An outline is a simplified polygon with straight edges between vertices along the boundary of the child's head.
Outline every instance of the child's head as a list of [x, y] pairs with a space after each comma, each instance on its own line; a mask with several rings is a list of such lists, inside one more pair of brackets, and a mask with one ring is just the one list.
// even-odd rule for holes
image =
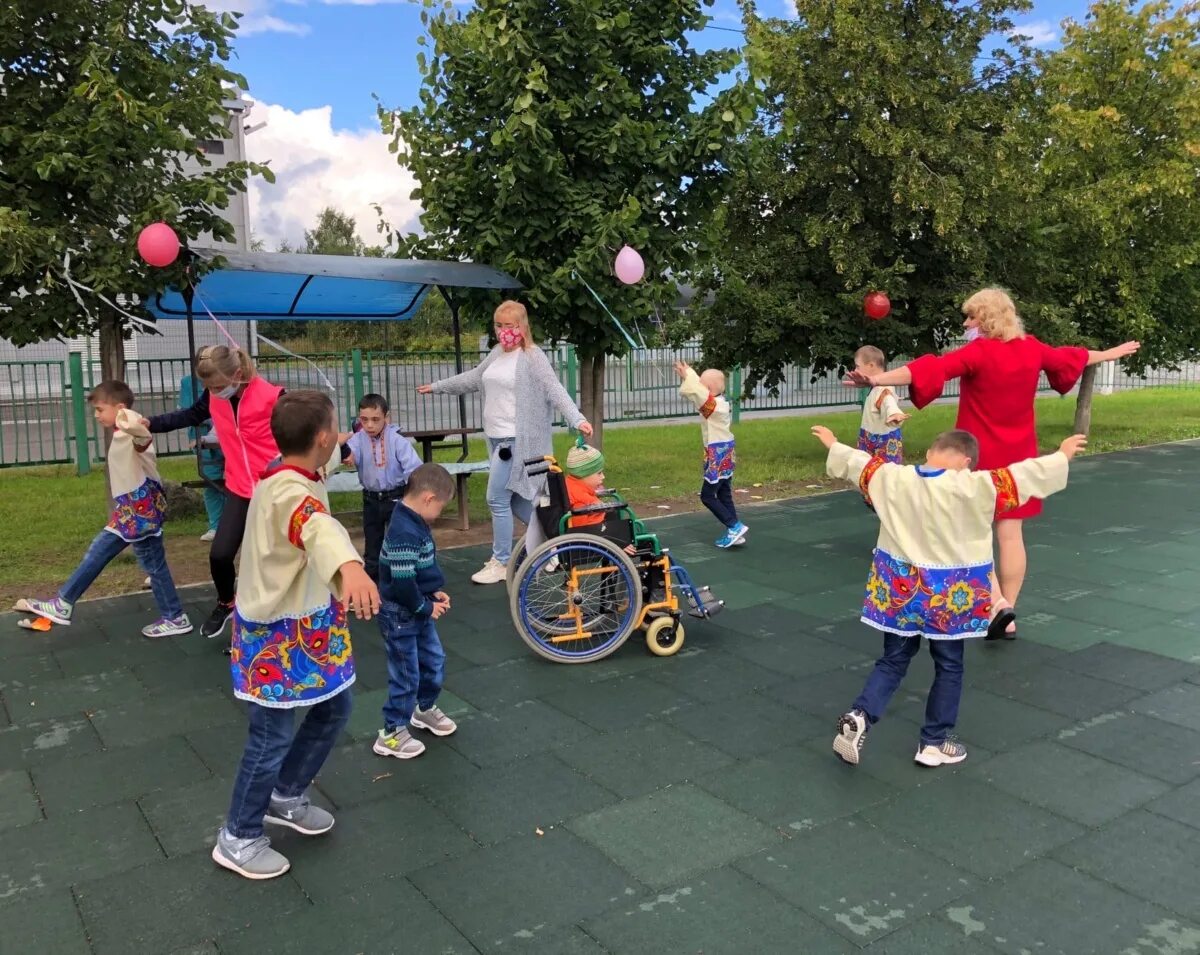
[[404, 504], [430, 524], [439, 517], [445, 505], [455, 492], [455, 483], [452, 477], [441, 465], [434, 463], [426, 463], [419, 466], [409, 477], [403, 500]]
[[215, 345], [198, 350], [196, 358], [196, 374], [213, 396], [226, 399], [230, 398], [249, 382], [255, 375], [254, 365], [248, 353], [240, 348], [236, 349], [226, 345]]
[[528, 348], [532, 346], [532, 335], [527, 311], [524, 305], [514, 300], [506, 300], [497, 307], [494, 313], [494, 329], [498, 340], [505, 351], [512, 351], [521, 348]]
[[573, 447], [568, 453], [564, 469], [566, 473], [578, 479], [593, 491], [604, 485], [604, 456], [598, 449], [584, 444]]
[[855, 371], [864, 374], [874, 374], [886, 371], [886, 358], [882, 350], [874, 346], [867, 345], [859, 348], [854, 354]]
[[979, 444], [974, 435], [961, 429], [953, 429], [941, 433], [934, 440], [926, 454], [926, 463], [934, 467], [949, 470], [971, 470], [979, 461]]
[[286, 391], [277, 401], [271, 414], [271, 431], [281, 455], [285, 458], [297, 459], [313, 470], [327, 462], [338, 439], [333, 402], [322, 392], [310, 390]]
[[699, 378], [700, 382], [714, 395], [720, 395], [724, 393], [725, 389], [725, 375], [721, 370], [709, 368], [700, 374]]
[[992, 287], [977, 291], [963, 303], [962, 310], [965, 317], [963, 325], [969, 331], [977, 327], [980, 336], [1006, 341], [1024, 337], [1024, 328], [1013, 301], [1003, 289]]
[[111, 380], [102, 382], [94, 387], [89, 396], [89, 403], [93, 406], [95, 419], [103, 428], [110, 429], [115, 427], [117, 412], [132, 407], [135, 399], [132, 391], [125, 382]]
[[389, 405], [386, 399], [382, 395], [371, 393], [363, 396], [358, 405], [358, 419], [363, 429], [372, 437], [379, 435], [388, 423]]

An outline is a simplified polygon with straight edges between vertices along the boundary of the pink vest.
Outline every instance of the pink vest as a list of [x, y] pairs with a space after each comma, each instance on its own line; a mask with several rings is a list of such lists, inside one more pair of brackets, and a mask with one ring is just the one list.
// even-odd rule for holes
[[209, 408], [218, 442], [225, 459], [225, 481], [227, 489], [235, 495], [249, 499], [259, 478], [269, 463], [280, 455], [270, 427], [272, 410], [283, 389], [255, 375], [240, 395], [236, 417], [230, 400], [209, 393]]

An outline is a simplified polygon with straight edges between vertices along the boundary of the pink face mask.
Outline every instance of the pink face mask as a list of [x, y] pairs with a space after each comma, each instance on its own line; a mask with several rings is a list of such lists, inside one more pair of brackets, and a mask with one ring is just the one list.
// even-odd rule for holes
[[964, 330], [963, 337], [968, 343], [981, 337], [982, 333], [978, 327], [971, 327]]
[[502, 347], [506, 349], [512, 349], [521, 345], [523, 341], [523, 334], [520, 329], [510, 328], [502, 328], [497, 331], [498, 340]]

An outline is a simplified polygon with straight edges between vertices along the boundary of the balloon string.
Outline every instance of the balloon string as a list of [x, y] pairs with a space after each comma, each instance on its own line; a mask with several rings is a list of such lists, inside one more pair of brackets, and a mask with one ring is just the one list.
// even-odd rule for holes
[[95, 296], [119, 314], [142, 328], [157, 334], [162, 334], [155, 324], [132, 314], [92, 288], [76, 281], [71, 274], [70, 269], [71, 251], [67, 250], [64, 255], [63, 266], [63, 278], [67, 284], [78, 304], [90, 320], [94, 320], [94, 316], [81, 296], [80, 291], [86, 292]]
[[609, 317], [628, 343], [631, 348], [638, 349], [638, 344], [633, 339], [625, 328], [600, 297], [585, 280], [574, 271], [572, 271], [572, 277], [578, 279], [591, 294], [596, 301]]

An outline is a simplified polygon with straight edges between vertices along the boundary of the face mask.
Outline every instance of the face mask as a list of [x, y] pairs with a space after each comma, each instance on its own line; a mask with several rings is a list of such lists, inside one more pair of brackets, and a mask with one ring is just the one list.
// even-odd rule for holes
[[523, 341], [523, 334], [520, 329], [506, 328], [500, 328], [497, 333], [498, 340], [504, 349], [512, 349], [518, 347]]
[[963, 337], [968, 343], [982, 337], [982, 333], [978, 327], [972, 327], [964, 330]]
[[233, 383], [213, 393], [216, 397], [227, 400], [233, 397], [237, 392], [239, 385], [235, 383]]

